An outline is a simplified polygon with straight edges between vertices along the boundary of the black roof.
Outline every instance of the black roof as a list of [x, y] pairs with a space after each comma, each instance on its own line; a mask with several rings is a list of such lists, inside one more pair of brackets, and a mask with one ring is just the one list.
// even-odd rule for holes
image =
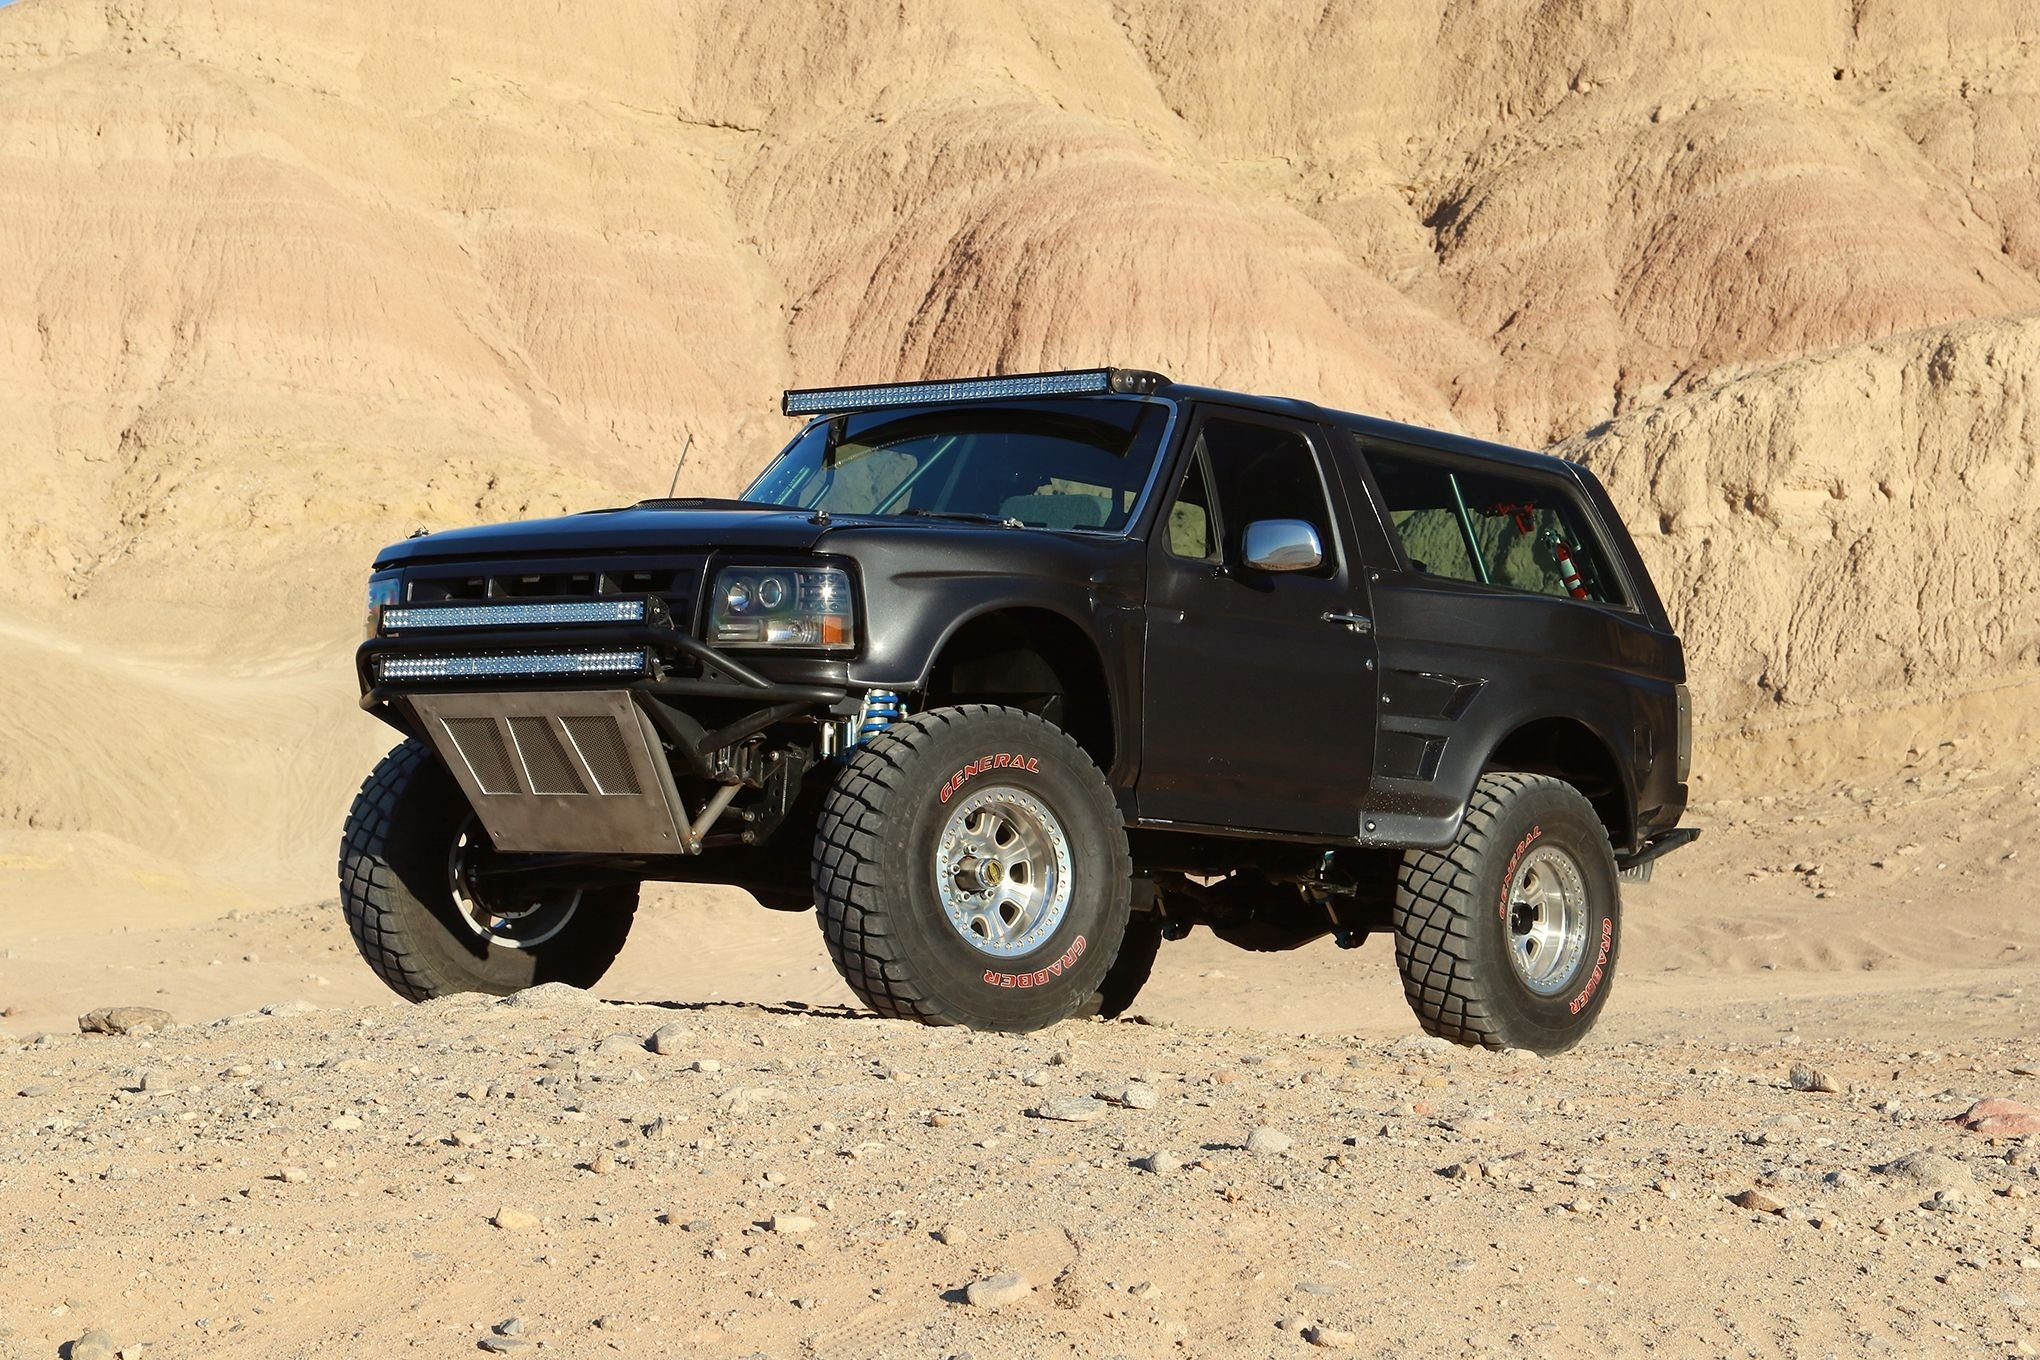
[[1460, 434], [1327, 407], [1303, 399], [1168, 382], [1158, 388], [1156, 394], [1178, 400], [1220, 403], [1282, 416], [1340, 426], [1368, 439], [1507, 463], [1533, 470], [1571, 475], [1576, 465], [1556, 456]]
[[[926, 379], [917, 381], [791, 390], [783, 394], [782, 410], [816, 417], [862, 410], [913, 405], [937, 406], [964, 401], [1019, 400], [1052, 395], [1131, 399], [1152, 395], [1180, 401], [1206, 402], [1342, 427], [1362, 438], [1509, 464], [1530, 470], [1576, 477], [1577, 466], [1555, 456], [1450, 432], [1329, 408], [1303, 399], [1184, 384], [1152, 370], [1109, 368]], [[952, 390], [982, 383], [986, 388], [1035, 382], [1061, 385], [1039, 393], [1004, 391], [972, 395]], [[917, 389], [930, 389], [925, 399], [917, 400]]]

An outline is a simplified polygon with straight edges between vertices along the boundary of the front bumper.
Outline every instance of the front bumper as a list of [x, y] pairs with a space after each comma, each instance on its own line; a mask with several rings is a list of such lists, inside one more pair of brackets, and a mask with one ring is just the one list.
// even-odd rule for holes
[[[699, 853], [703, 822], [690, 816], [675, 780], [706, 780], [726, 788], [740, 781], [737, 747], [773, 725], [850, 708], [845, 662], [776, 656], [770, 664], [796, 678], [773, 677], [695, 638], [654, 607], [646, 623], [503, 628], [419, 628], [366, 641], [356, 654], [363, 708], [434, 745], [500, 851], [656, 855]], [[575, 670], [568, 659], [630, 657], [630, 665]]]
[[420, 694], [408, 698], [423, 736], [430, 741], [500, 851], [665, 855], [693, 850], [689, 821], [656, 730], [627, 690], [577, 690], [573, 691]]

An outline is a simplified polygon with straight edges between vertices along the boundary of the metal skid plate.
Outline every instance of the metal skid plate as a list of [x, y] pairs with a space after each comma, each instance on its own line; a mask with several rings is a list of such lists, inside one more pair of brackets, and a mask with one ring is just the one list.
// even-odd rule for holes
[[460, 785], [498, 851], [666, 854], [681, 853], [687, 821], [657, 736], [628, 691], [415, 694], [409, 698], [427, 736]]

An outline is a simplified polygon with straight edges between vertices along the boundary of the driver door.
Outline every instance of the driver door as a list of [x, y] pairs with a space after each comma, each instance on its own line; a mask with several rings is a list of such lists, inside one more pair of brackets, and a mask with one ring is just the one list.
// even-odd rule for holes
[[[1373, 756], [1378, 679], [1368, 593], [1342, 500], [1332, 496], [1322, 435], [1314, 426], [1221, 407], [1203, 412], [1190, 436], [1191, 457], [1150, 539], [1141, 766], [1136, 788], [1139, 820], [1345, 838], [1356, 836]], [[1303, 569], [1275, 571], [1246, 566], [1242, 550], [1248, 524], [1275, 519], [1307, 522], [1322, 546], [1321, 562]]]

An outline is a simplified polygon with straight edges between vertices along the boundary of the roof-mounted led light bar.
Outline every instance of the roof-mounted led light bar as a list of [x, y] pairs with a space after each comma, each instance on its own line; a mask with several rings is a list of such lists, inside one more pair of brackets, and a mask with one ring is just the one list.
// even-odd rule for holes
[[433, 681], [478, 678], [563, 676], [634, 676], [645, 672], [647, 654], [644, 648], [494, 656], [387, 654], [376, 658], [377, 679], [381, 681]]
[[499, 627], [563, 624], [643, 623], [647, 607], [643, 599], [622, 599], [616, 600], [463, 605], [386, 606], [379, 617], [384, 630]]
[[911, 405], [1051, 396], [1128, 394], [1149, 395], [1170, 381], [1164, 374], [1118, 367], [1030, 374], [828, 388], [789, 390], [783, 394], [782, 409], [787, 416], [825, 415]]

